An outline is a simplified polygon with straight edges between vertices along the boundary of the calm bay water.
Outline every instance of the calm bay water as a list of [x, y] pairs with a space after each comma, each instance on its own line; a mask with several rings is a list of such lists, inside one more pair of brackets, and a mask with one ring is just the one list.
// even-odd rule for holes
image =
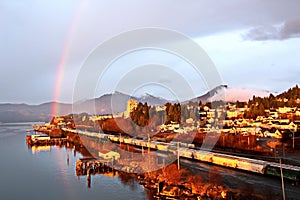
[[[13, 199], [54, 199], [58, 200], [63, 199], [113, 199], [148, 199], [146, 192], [140, 184], [136, 182], [128, 184], [123, 183], [117, 176], [113, 177], [109, 177], [102, 175], [98, 175], [92, 176], [91, 184], [91, 188], [87, 188], [87, 182], [86, 177], [77, 177], [75, 173], [75, 163], [81, 155], [77, 152], [74, 156], [74, 151], [70, 149], [55, 147], [33, 154], [31, 150], [26, 145], [25, 138], [26, 130], [31, 128], [30, 125], [0, 125], [0, 200]], [[69, 166], [67, 162], [67, 155], [69, 155]]]
[[[33, 200], [37, 199], [54, 200], [69, 199], [73, 200], [82, 199], [112, 199], [110, 200], [134, 199], [138, 200], [143, 199], [149, 199], [147, 192], [138, 182], [123, 180], [119, 176], [110, 177], [102, 175], [94, 175], [91, 179], [91, 188], [88, 188], [86, 176], [77, 177], [75, 170], [75, 163], [82, 155], [72, 149], [62, 148], [55, 146], [45, 148], [41, 151], [33, 154], [32, 149], [27, 147], [25, 139], [26, 134], [26, 130], [32, 127], [29, 125], [0, 125], [0, 200], [29, 199]], [[269, 177], [218, 167], [218, 169], [223, 177], [223, 182], [226, 187], [238, 190], [246, 191], [249, 185], [257, 192], [263, 195], [266, 190], [272, 190], [277, 198], [281, 199], [281, 184], [280, 179]], [[209, 172], [211, 165], [203, 163], [196, 163], [188, 161], [181, 163], [190, 169], [206, 177]], [[287, 199], [300, 199], [300, 193], [299, 186], [294, 186], [290, 183], [286, 183], [285, 187]], [[66, 161], [69, 154], [69, 163]]]

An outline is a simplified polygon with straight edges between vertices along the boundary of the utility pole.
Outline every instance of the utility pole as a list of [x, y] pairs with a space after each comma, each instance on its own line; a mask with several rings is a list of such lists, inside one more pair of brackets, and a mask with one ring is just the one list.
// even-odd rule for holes
[[294, 143], [295, 145], [294, 138], [294, 131], [292, 131], [293, 133], [293, 151], [294, 149]]
[[250, 136], [248, 134], [248, 149], [250, 149]]
[[179, 142], [177, 142], [177, 156], [178, 166], [178, 170], [180, 170], [180, 157], [179, 146]]
[[282, 188], [283, 200], [285, 200], [285, 196], [284, 181], [282, 167], [282, 162], [280, 157], [280, 170], [281, 176]]
[[148, 133], [148, 153], [150, 153], [150, 137]]

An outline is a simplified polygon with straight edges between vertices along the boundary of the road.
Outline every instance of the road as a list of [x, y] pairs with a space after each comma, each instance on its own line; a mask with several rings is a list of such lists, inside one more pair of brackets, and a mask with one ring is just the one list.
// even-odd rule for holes
[[[267, 191], [273, 191], [277, 197], [281, 197], [282, 195], [281, 182], [281, 178], [270, 177], [263, 175], [240, 171], [241, 170], [232, 170], [228, 168], [217, 166], [199, 162], [192, 161], [185, 159], [181, 159], [181, 164], [186, 167], [192, 170], [196, 173], [204, 174], [208, 174], [211, 168], [214, 167], [218, 169], [222, 176], [223, 180], [223, 185], [227, 188], [242, 190], [245, 190], [245, 187], [249, 187], [250, 184], [256, 193], [265, 194], [267, 189]], [[300, 199], [300, 186], [294, 186], [292, 182], [285, 182], [285, 191], [287, 199]]]

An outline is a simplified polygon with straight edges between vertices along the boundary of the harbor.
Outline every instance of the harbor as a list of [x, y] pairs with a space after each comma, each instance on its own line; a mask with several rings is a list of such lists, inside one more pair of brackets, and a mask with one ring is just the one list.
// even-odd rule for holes
[[[235, 165], [227, 166], [220, 164], [214, 164], [210, 158], [207, 162], [196, 159], [203, 156], [202, 154], [208, 152], [202, 152], [190, 144], [176, 143], [172, 144], [168, 143], [153, 141], [146, 139], [128, 138], [115, 134], [109, 134], [99, 133], [83, 130], [79, 130], [62, 128], [63, 135], [68, 136], [68, 139], [75, 148], [83, 147], [80, 151], [84, 148], [84, 142], [74, 143], [74, 137], [78, 137], [83, 140], [88, 140], [93, 148], [98, 149], [96, 144], [101, 145], [117, 146], [117, 149], [121, 148], [126, 150], [131, 149], [138, 152], [146, 158], [150, 155], [148, 152], [159, 152], [159, 156], [164, 156], [160, 159], [159, 163], [163, 164], [162, 160], [166, 158], [164, 155], [172, 155], [177, 157], [179, 151], [181, 170], [201, 170], [205, 169], [209, 175], [211, 170], [217, 166], [223, 177], [223, 184], [230, 188], [237, 178], [244, 176], [258, 184], [264, 179], [271, 189], [273, 182], [280, 181], [280, 169], [278, 165], [272, 166], [273, 168], [267, 165], [261, 169], [253, 172], [249, 170], [235, 168]], [[122, 158], [118, 160], [118, 156], [113, 158], [117, 154], [109, 154], [109, 151], [98, 150], [91, 155], [87, 155], [77, 160], [75, 164], [75, 174], [79, 177], [85, 176], [86, 186], [89, 188], [93, 187], [93, 181], [99, 175], [103, 175], [109, 177], [128, 176], [139, 181], [145, 187], [152, 191], [151, 196], [163, 199], [173, 198], [178, 199], [186, 193], [190, 195], [198, 195], [196, 194], [191, 194], [192, 189], [184, 183], [185, 181], [181, 182], [182, 186], [174, 185], [170, 186], [166, 185], [161, 189], [157, 183], [167, 179], [163, 177], [154, 180], [155, 175], [160, 177], [161, 171], [150, 173], [149, 177], [142, 174], [144, 173], [135, 173], [142, 167], [146, 167], [139, 163], [138, 158], [128, 159]], [[291, 188], [295, 183], [294, 178], [295, 176], [288, 178], [288, 174], [286, 174], [286, 190], [291, 192]], [[237, 190], [228, 189], [226, 194], [236, 196], [240, 195], [245, 196]], [[177, 162], [171, 165], [177, 170]], [[261, 190], [254, 186], [250, 186], [256, 188], [257, 192]], [[178, 193], [180, 187], [185, 188]], [[194, 152], [194, 157], [189, 153]], [[216, 154], [210, 154], [210, 156], [216, 156]], [[237, 185], [233, 187], [239, 188], [240, 186]], [[278, 192], [278, 189], [273, 189], [274, 191]], [[107, 155], [105, 160], [104, 158], [105, 153]], [[261, 164], [266, 164], [264, 160]], [[239, 181], [249, 181], [247, 179]], [[205, 192], [204, 196], [209, 194]], [[114, 149], [115, 153], [119, 152]], [[131, 165], [127, 166], [129, 162]], [[282, 167], [288, 167], [284, 165]], [[212, 187], [208, 185], [207, 187]]]
[[[187, 159], [191, 160], [195, 162], [203, 162], [224, 167], [230, 168], [236, 170], [241, 170], [246, 171], [250, 173], [255, 173], [263, 175], [272, 176], [280, 178], [281, 174], [286, 180], [292, 181], [298, 184], [300, 177], [300, 167], [291, 165], [277, 163], [261, 160], [226, 154], [212, 152], [194, 148], [193, 145], [178, 142], [168, 143], [155, 141], [145, 140], [134, 138], [126, 138], [115, 135], [100, 133], [91, 132], [79, 130], [62, 128], [61, 131], [81, 136], [86, 136], [91, 138], [98, 139], [106, 141], [108, 140], [113, 143], [120, 144], [130, 145], [142, 149], [146, 149], [148, 148], [154, 151], [158, 151], [172, 154], [176, 156], [179, 155], [179, 159]], [[68, 141], [68, 138], [62, 138], [58, 139], [50, 139], [45, 141], [41, 140], [31, 141], [34, 144], [48, 144], [63, 143]]]

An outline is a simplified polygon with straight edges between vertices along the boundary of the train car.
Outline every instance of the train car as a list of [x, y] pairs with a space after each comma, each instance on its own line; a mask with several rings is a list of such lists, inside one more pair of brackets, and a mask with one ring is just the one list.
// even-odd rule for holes
[[134, 143], [134, 144], [138, 146], [142, 146], [141, 141], [141, 140], [136, 139]]
[[213, 163], [216, 164], [227, 167], [235, 168], [237, 169], [249, 171], [257, 173], [264, 174], [264, 172], [267, 162], [260, 160], [253, 159], [240, 157], [238, 156], [226, 155], [224, 154], [214, 153], [212, 160]]
[[84, 135], [91, 137], [95, 137], [95, 134], [91, 132], [85, 132]]
[[194, 158], [193, 151], [189, 150], [191, 149], [185, 148], [181, 148], [179, 149], [180, 155], [181, 156], [187, 158]]
[[163, 151], [168, 151], [168, 145], [163, 143], [158, 143], [157, 145], [157, 149]]
[[132, 139], [130, 138], [124, 138], [124, 143], [127, 144], [131, 144]]
[[[293, 169], [293, 167], [287, 167], [286, 165], [282, 165], [282, 169], [283, 177], [286, 179], [299, 183], [300, 179], [300, 170], [296, 169]], [[279, 163], [278, 166], [276, 162], [276, 164], [272, 164], [272, 163], [266, 166], [265, 174], [277, 177], [281, 177], [280, 167]], [[297, 166], [296, 168], [298, 168]]]
[[266, 162], [264, 161], [255, 160], [255, 159], [250, 160], [246, 160], [242, 158], [237, 159], [236, 168], [239, 169], [248, 171], [263, 174], [265, 173]]
[[135, 138], [131, 138], [131, 145], [135, 145], [136, 139]]
[[150, 148], [155, 149], [157, 149], [157, 143], [155, 142], [150, 142]]
[[119, 137], [118, 137], [111, 135], [107, 137], [109, 138], [108, 139], [112, 141], [113, 142], [119, 142]]
[[204, 151], [200, 150], [196, 151], [194, 151], [194, 159], [205, 162], [209, 162], [212, 163], [212, 160], [213, 156], [211, 152]]
[[200, 150], [196, 151], [196, 149], [193, 154], [193, 158], [200, 161], [211, 163], [222, 166], [227, 167], [254, 172], [257, 173], [264, 174], [264, 171], [267, 164], [267, 162], [253, 159], [239, 157], [237, 156], [228, 155], [217, 153], [209, 152]]
[[108, 136], [104, 134], [96, 134], [96, 137], [100, 139], [107, 139]]
[[105, 134], [101, 134], [101, 137], [103, 137], [103, 139], [108, 140], [109, 135]]
[[171, 151], [172, 152], [177, 150], [177, 147], [175, 145], [169, 144], [168, 147], [168, 151]]
[[108, 139], [108, 135], [104, 134], [103, 135], [103, 139], [107, 139], [106, 140]]
[[144, 141], [141, 141], [141, 146], [146, 147], [148, 147], [148, 142]]
[[237, 159], [234, 159], [226, 156], [216, 155], [215, 155], [210, 158], [210, 159], [213, 164], [215, 164], [227, 167], [236, 168], [238, 167], [237, 162], [238, 162]]

